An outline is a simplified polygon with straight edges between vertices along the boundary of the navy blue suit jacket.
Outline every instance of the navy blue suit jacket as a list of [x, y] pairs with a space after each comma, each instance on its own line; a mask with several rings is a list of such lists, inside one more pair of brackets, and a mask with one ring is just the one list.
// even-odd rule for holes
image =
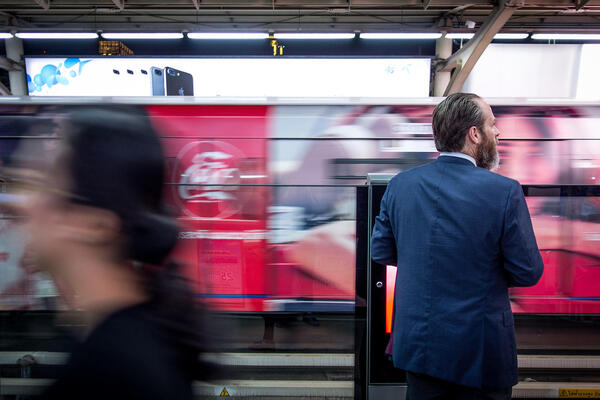
[[505, 388], [517, 384], [517, 364], [514, 325], [508, 294], [509, 286], [530, 286], [537, 283], [543, 273], [543, 264], [533, 231], [529, 213], [520, 184], [516, 181], [475, 166], [467, 160], [451, 156], [441, 156], [436, 161], [396, 175], [390, 182], [384, 195], [371, 239], [371, 258], [379, 263], [398, 266], [395, 287], [393, 334], [393, 359], [395, 367], [467, 386], [479, 388]]

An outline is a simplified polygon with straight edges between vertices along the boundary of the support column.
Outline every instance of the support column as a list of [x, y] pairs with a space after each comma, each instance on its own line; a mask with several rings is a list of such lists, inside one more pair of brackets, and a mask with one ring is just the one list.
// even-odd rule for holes
[[488, 45], [490, 44], [494, 37], [510, 18], [516, 9], [523, 6], [524, 0], [503, 0], [486, 21], [469, 41], [455, 53], [444, 61], [436, 65], [436, 70], [450, 70], [454, 68], [449, 84], [444, 93], [445, 96], [460, 91], [469, 74]]
[[[444, 91], [448, 86], [450, 81], [451, 75], [451, 71], [447, 70], [440, 70], [435, 72], [434, 77], [433, 96], [439, 97], [440, 96], [444, 96]], [[445, 38], [446, 34], [445, 32], [443, 36], [436, 41], [436, 51], [435, 55], [437, 59], [445, 59], [449, 58], [452, 54], [452, 39]]]
[[[10, 90], [12, 95], [19, 96], [24, 96], [28, 95], [28, 92], [25, 69], [21, 68], [18, 70], [9, 70]], [[5, 45], [7, 58], [12, 60], [22, 65], [24, 61], [23, 58], [24, 52], [22, 40], [18, 38], [14, 37], [15, 38], [5, 39]]]

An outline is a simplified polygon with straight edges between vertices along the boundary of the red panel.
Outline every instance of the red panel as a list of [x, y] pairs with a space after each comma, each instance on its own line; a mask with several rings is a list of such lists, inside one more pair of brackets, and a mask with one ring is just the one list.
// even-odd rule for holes
[[194, 280], [198, 294], [215, 308], [236, 311], [263, 311], [265, 290], [266, 210], [270, 202], [270, 191], [268, 187], [250, 188], [236, 185], [268, 183], [266, 164], [267, 150], [267, 106], [179, 106], [147, 106], [153, 124], [162, 138], [167, 158], [167, 202], [177, 208], [182, 226], [181, 243], [175, 254], [186, 260], [188, 276]]

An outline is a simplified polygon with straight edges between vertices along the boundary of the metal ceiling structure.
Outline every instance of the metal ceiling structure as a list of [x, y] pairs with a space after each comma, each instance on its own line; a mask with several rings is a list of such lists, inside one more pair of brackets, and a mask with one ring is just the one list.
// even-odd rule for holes
[[[466, 21], [476, 22], [476, 29], [482, 25], [499, 5], [496, 1], [482, 0], [471, 0], [467, 3], [451, 0], [169, 0], [0, 0], [0, 24], [4, 30], [68, 31], [95, 30], [208, 31], [277, 31], [281, 32], [340, 31], [384, 32], [437, 31], [465, 31]], [[503, 31], [538, 32], [543, 31], [600, 32], [600, 0], [522, 0], [511, 2], [515, 10], [503, 26]]]

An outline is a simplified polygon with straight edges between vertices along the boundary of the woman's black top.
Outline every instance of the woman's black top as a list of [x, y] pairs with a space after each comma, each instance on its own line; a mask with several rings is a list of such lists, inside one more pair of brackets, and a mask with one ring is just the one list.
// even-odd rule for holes
[[147, 303], [123, 309], [111, 315], [98, 325], [83, 343], [79, 344], [72, 353], [62, 376], [48, 389], [43, 398], [55, 400], [64, 399], [163, 399], [185, 400], [193, 398], [192, 387], [194, 355], [187, 354], [177, 346], [176, 338], [171, 337], [156, 321], [151, 308]]

